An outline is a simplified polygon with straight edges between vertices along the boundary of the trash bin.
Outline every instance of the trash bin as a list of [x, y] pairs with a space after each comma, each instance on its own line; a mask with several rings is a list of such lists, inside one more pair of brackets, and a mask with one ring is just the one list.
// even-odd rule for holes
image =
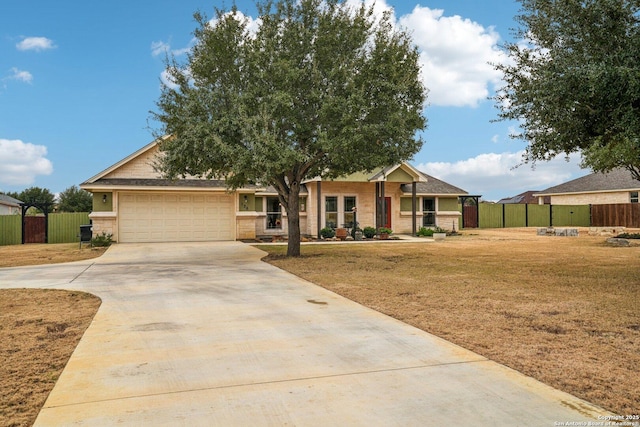
[[83, 243], [91, 243], [92, 235], [92, 225], [80, 225], [80, 248], [82, 244]]

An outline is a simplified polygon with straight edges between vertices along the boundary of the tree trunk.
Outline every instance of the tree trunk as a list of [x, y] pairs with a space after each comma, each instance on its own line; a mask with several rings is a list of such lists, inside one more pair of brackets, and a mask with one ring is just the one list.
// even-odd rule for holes
[[301, 237], [300, 226], [299, 199], [300, 189], [300, 185], [298, 182], [294, 182], [290, 187], [290, 191], [288, 195], [287, 213], [288, 227], [288, 238], [287, 257], [298, 257], [301, 255], [300, 250], [300, 241]]

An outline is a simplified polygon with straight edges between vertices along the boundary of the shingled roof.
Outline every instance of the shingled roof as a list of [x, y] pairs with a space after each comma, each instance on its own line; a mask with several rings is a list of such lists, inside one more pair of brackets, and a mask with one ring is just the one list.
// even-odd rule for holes
[[640, 181], [634, 179], [629, 171], [625, 169], [619, 168], [606, 173], [593, 173], [544, 190], [536, 194], [537, 195], [595, 192], [640, 190]]
[[[463, 195], [467, 195], [468, 192], [438, 179], [420, 171], [419, 173], [423, 175], [427, 180], [427, 182], [418, 182], [416, 189], [417, 194], [440, 194]], [[412, 191], [411, 184], [404, 184], [400, 187], [404, 193], [411, 193]]]
[[533, 195], [539, 193], [539, 191], [535, 190], [532, 191], [527, 191], [519, 194], [515, 196], [501, 199], [496, 203], [500, 204], [538, 204], [537, 198]]
[[0, 194], [0, 202], [5, 205], [15, 207], [19, 207], [22, 202], [19, 200], [9, 196], [5, 194]]

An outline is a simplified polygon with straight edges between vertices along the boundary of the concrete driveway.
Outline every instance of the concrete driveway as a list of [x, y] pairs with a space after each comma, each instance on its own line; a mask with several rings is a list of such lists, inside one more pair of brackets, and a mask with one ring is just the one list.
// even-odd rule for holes
[[471, 352], [346, 299], [260, 261], [263, 252], [241, 243], [117, 244], [99, 259], [62, 265], [22, 268], [0, 269], [0, 287], [47, 287], [83, 290], [100, 296], [103, 303], [37, 418], [36, 426], [85, 425], [211, 426], [282, 425], [426, 426], [459, 425], [496, 426], [553, 426], [568, 422], [588, 422], [608, 413], [570, 395], [558, 391]]

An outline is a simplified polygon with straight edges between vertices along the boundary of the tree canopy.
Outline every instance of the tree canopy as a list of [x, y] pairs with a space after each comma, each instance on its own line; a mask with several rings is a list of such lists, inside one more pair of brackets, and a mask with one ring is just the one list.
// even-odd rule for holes
[[35, 187], [29, 187], [18, 194], [14, 193], [9, 195], [27, 204], [40, 205], [40, 206], [47, 205], [50, 212], [53, 208], [55, 203], [55, 195], [45, 188]]
[[516, 41], [505, 44], [511, 61], [495, 67], [504, 73], [505, 85], [495, 98], [501, 119], [520, 121], [521, 132], [514, 137], [523, 138], [528, 144], [524, 157], [525, 162], [548, 160], [556, 156], [579, 152], [582, 156], [582, 165], [596, 171], [605, 172], [618, 167], [626, 168], [640, 181], [640, 0], [521, 0], [522, 12], [516, 17], [519, 27], [514, 34]]
[[74, 185], [66, 189], [58, 195], [58, 210], [61, 212], [91, 212], [93, 208], [93, 199], [90, 193]]
[[426, 118], [422, 115], [427, 93], [421, 82], [417, 50], [407, 33], [394, 27], [388, 13], [381, 18], [374, 15], [373, 9], [363, 6], [352, 8], [337, 0], [281, 0], [258, 2], [258, 30], [251, 31], [248, 20], [235, 7], [228, 11], [216, 9], [216, 18], [210, 21], [201, 12], [194, 15], [199, 26], [195, 31], [196, 42], [184, 64], [173, 58], [168, 59], [167, 74], [172, 83], [164, 86], [154, 116], [162, 125], [156, 136], [171, 135], [159, 144], [164, 155], [157, 167], [167, 177], [191, 176], [224, 179], [231, 190], [249, 184], [272, 185], [277, 190], [280, 202], [287, 212], [289, 238], [288, 256], [300, 254], [299, 200], [300, 184], [305, 179], [316, 177], [335, 177], [397, 163], [410, 159], [423, 145], [416, 132], [426, 128]]

